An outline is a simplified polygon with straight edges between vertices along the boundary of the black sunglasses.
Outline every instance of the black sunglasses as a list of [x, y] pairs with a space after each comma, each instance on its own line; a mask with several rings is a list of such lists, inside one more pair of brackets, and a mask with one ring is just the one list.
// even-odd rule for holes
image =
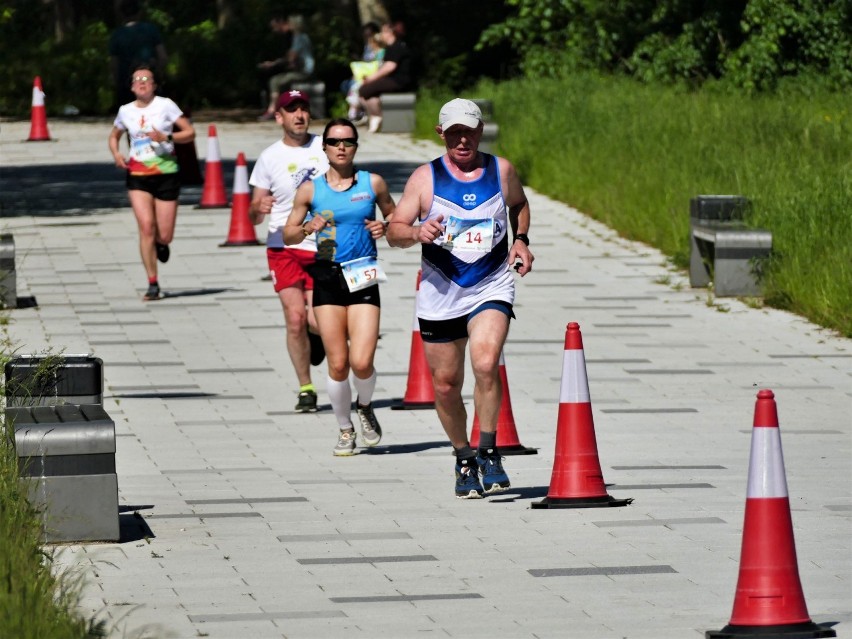
[[357, 147], [358, 145], [357, 139], [351, 137], [349, 138], [326, 138], [324, 142], [325, 145], [333, 147], [337, 147], [342, 142], [345, 148]]

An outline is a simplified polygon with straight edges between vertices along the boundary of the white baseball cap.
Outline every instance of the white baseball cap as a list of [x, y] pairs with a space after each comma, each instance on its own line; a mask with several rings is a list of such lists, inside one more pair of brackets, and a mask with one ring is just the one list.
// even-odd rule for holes
[[480, 108], [472, 101], [460, 98], [456, 98], [444, 104], [439, 113], [439, 126], [445, 131], [455, 125], [461, 125], [473, 129], [477, 128], [482, 123], [482, 116]]

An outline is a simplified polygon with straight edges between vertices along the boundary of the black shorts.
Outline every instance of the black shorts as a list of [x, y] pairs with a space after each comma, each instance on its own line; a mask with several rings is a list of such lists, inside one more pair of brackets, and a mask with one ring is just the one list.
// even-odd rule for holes
[[359, 92], [360, 97], [367, 99], [380, 96], [385, 93], [394, 93], [406, 91], [406, 87], [393, 79], [386, 76], [378, 79], [361, 85]]
[[435, 343], [445, 343], [468, 337], [467, 324], [473, 317], [484, 310], [493, 309], [501, 311], [511, 318], [515, 318], [512, 305], [503, 301], [489, 301], [483, 303], [467, 315], [447, 320], [429, 320], [418, 318], [421, 337], [424, 342]]
[[133, 175], [128, 172], [126, 178], [126, 185], [128, 190], [140, 190], [151, 194], [156, 199], [164, 201], [174, 201], [178, 199], [180, 191], [180, 181], [178, 173], [151, 175]]
[[350, 292], [338, 264], [330, 264], [319, 260], [308, 269], [314, 280], [313, 297], [312, 305], [315, 307], [324, 305], [347, 306], [362, 304], [370, 304], [381, 308], [379, 288], [378, 283], [356, 292]]

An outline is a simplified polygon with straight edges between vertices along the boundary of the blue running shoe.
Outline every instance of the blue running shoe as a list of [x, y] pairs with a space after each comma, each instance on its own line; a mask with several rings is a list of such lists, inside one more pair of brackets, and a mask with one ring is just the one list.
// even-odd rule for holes
[[495, 449], [479, 449], [477, 457], [477, 461], [482, 478], [485, 494], [494, 494], [508, 491], [511, 485], [509, 478], [502, 465], [501, 457]]
[[478, 465], [473, 457], [469, 459], [457, 460], [455, 468], [456, 480], [455, 493], [457, 498], [462, 499], [480, 499], [483, 495], [483, 490], [479, 478], [479, 472]]

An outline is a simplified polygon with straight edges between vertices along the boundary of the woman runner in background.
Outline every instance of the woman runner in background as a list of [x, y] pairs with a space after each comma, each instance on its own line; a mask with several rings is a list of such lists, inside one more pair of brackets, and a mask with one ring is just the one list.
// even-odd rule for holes
[[352, 393], [349, 380], [350, 368], [357, 395], [356, 409], [364, 442], [368, 447], [380, 443], [382, 432], [372, 408], [372, 398], [376, 383], [374, 359], [379, 334], [380, 300], [378, 283], [384, 275], [377, 261], [376, 240], [385, 234], [385, 222], [376, 219], [375, 208], [379, 207], [385, 220], [392, 216], [395, 205], [385, 180], [377, 174], [357, 170], [353, 162], [358, 146], [358, 132], [350, 120], [342, 118], [330, 121], [323, 132], [323, 145], [330, 167], [324, 175], [301, 185], [297, 191], [292, 211], [283, 230], [284, 240], [287, 245], [298, 243], [313, 232], [317, 233], [317, 256], [312, 271], [314, 282], [313, 308], [326, 353], [328, 368], [327, 392], [340, 430], [333, 455], [347, 456], [355, 454], [356, 436], [351, 417]]
[[[196, 133], [189, 120], [171, 99], [156, 96], [156, 84], [153, 69], [141, 65], [132, 73], [131, 90], [137, 99], [120, 107], [108, 139], [108, 144], [117, 167], [126, 170], [126, 183], [130, 202], [137, 221], [140, 236], [139, 243], [142, 260], [148, 279], [148, 287], [143, 299], [147, 301], [160, 299], [161, 295], [158, 279], [158, 262], [168, 262], [175, 227], [180, 186], [179, 169], [174, 144], [192, 142]], [[126, 160], [119, 150], [121, 136], [126, 134], [129, 145], [129, 156]], [[176, 123], [181, 130], [173, 134]]]

